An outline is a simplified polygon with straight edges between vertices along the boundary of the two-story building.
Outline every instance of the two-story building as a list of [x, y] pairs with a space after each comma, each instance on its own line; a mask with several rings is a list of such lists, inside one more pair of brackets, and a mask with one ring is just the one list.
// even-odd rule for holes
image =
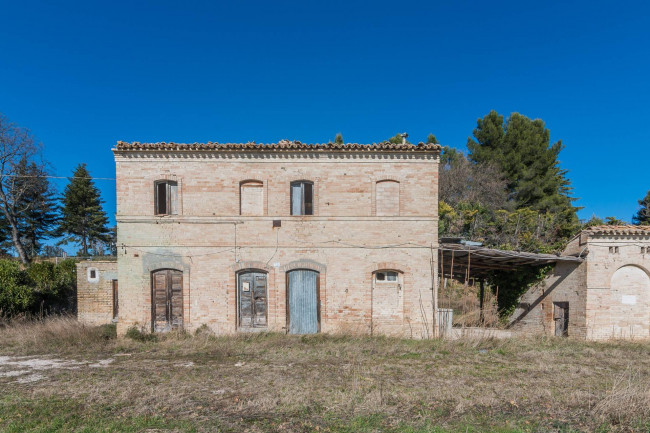
[[321, 332], [347, 332], [398, 335], [423, 339], [433, 334], [434, 287], [437, 281], [438, 178], [439, 144], [305, 144], [295, 141], [282, 141], [276, 144], [236, 144], [118, 143], [113, 150], [116, 164], [119, 302], [114, 307], [120, 334], [132, 325], [157, 331], [181, 328], [192, 330], [205, 325], [218, 334], [264, 330], [301, 334]]

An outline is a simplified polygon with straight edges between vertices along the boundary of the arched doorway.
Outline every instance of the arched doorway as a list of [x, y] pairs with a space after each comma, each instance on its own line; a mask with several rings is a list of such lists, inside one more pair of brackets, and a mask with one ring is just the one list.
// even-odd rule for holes
[[372, 310], [371, 333], [374, 335], [399, 335], [403, 333], [403, 275], [401, 271], [384, 269], [373, 272], [372, 277]]
[[614, 338], [650, 338], [650, 278], [644, 270], [636, 266], [628, 265], [620, 268], [613, 275], [611, 280], [610, 313], [612, 328]]
[[315, 271], [307, 269], [298, 269], [287, 272], [287, 309], [288, 329], [290, 334], [311, 334], [320, 332], [320, 312], [319, 273]]
[[242, 330], [253, 330], [267, 327], [267, 311], [268, 307], [267, 300], [267, 273], [257, 270], [245, 270], [238, 273], [238, 327]]
[[161, 269], [152, 272], [152, 330], [155, 332], [164, 332], [174, 329], [179, 329], [183, 327], [183, 295], [182, 291], [183, 283], [183, 276], [182, 271], [171, 269]]

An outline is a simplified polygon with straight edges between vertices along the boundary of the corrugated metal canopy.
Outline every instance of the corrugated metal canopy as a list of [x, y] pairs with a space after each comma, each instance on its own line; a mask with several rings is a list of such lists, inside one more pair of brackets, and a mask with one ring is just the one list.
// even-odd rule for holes
[[442, 276], [454, 278], [483, 278], [492, 271], [498, 270], [507, 271], [515, 271], [522, 267], [537, 267], [556, 263], [561, 261], [579, 263], [585, 259], [577, 257], [502, 250], [487, 248], [482, 246], [468, 245], [457, 243], [448, 243], [442, 242], [439, 247], [439, 263]]

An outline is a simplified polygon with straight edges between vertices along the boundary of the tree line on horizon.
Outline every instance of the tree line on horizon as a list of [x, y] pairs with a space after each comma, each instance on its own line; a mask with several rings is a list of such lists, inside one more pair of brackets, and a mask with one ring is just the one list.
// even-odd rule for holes
[[[64, 250], [59, 246], [71, 243], [81, 246], [77, 254], [81, 256], [115, 254], [115, 229], [108, 226], [108, 221], [99, 190], [95, 185], [84, 163], [78, 165], [63, 192], [59, 194], [49, 178], [48, 163], [42, 157], [42, 146], [38, 144], [28, 130], [18, 126], [0, 112], [0, 254], [7, 256], [13, 250], [24, 265], [31, 263], [37, 256], [60, 256]], [[46, 245], [47, 240], [56, 240], [55, 245]]]

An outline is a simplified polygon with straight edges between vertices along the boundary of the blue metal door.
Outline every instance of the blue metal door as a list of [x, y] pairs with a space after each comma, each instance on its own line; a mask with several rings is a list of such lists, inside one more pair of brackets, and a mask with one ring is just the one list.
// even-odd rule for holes
[[288, 273], [289, 334], [310, 334], [319, 332], [318, 283], [318, 272], [307, 270], [295, 270]]

